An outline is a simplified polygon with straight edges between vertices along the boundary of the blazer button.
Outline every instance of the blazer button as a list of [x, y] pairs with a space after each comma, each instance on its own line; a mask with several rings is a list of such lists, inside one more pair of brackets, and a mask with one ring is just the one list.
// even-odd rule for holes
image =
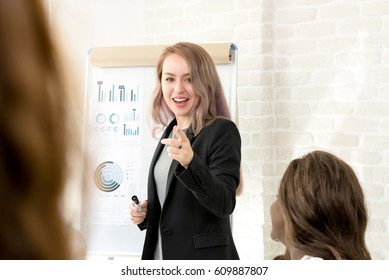
[[171, 231], [169, 229], [165, 228], [162, 230], [163, 235], [164, 234], [167, 235], [171, 234]]

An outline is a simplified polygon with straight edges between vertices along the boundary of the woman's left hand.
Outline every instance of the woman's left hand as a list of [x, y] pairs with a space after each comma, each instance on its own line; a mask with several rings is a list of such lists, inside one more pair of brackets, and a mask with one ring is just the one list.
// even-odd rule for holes
[[176, 126], [174, 126], [173, 129], [174, 134], [176, 135], [177, 139], [167, 138], [161, 140], [162, 145], [163, 144], [168, 145], [167, 150], [169, 157], [177, 161], [186, 169], [192, 161], [194, 154], [189, 140], [184, 132]]

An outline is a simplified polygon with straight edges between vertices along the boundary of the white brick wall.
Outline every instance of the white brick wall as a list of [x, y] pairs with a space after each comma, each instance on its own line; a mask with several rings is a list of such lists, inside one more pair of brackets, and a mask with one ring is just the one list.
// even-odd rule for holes
[[[388, 1], [299, 1], [275, 1], [273, 27], [275, 31], [274, 44], [274, 119], [287, 118], [280, 123], [276, 122], [274, 137], [274, 148], [295, 157], [314, 149], [323, 149], [335, 153], [347, 161], [356, 171], [364, 188], [369, 206], [370, 220], [367, 236], [367, 243], [374, 259], [389, 259], [389, 230], [388, 217], [389, 197], [388, 132], [389, 96], [388, 85], [389, 81], [388, 46], [389, 31], [388, 24], [389, 14]], [[265, 201], [265, 258], [272, 258], [276, 251], [282, 252], [281, 248], [275, 248], [268, 236], [267, 228], [271, 226], [268, 212], [269, 206]], [[290, 158], [281, 157], [276, 153], [275, 166], [286, 165]], [[280, 178], [282, 171], [276, 167], [276, 178]]]
[[[66, 39], [77, 38], [68, 46], [73, 51], [80, 69], [84, 67], [84, 56], [87, 48], [97, 45], [134, 44], [156, 44], [173, 43], [183, 40], [198, 42], [232, 42], [237, 45], [239, 56], [238, 90], [239, 124], [243, 142], [244, 193], [238, 199], [234, 217], [234, 235], [242, 260], [270, 259], [284, 250], [282, 246], [269, 238], [271, 227], [269, 208], [274, 200], [280, 178], [287, 165], [292, 159], [312, 150], [323, 149], [339, 155], [354, 168], [363, 185], [369, 206], [370, 220], [367, 237], [368, 245], [374, 259], [389, 259], [389, 1], [385, 0], [225, 0], [146, 0], [140, 5], [131, 8], [127, 0], [98, 1], [90, 0], [52, 0], [53, 15], [68, 32]], [[113, 21], [104, 13], [104, 25], [98, 12], [109, 9]], [[124, 22], [116, 19], [115, 8], [121, 14], [125, 13]], [[83, 36], [74, 36], [81, 29]]]

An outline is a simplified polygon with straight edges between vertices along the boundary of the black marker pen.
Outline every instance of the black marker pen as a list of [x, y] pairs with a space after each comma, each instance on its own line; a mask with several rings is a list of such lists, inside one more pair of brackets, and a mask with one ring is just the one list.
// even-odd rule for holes
[[132, 200], [135, 206], [139, 212], [142, 212], [143, 210], [139, 203], [138, 197], [135, 195], [133, 195], [132, 198]]

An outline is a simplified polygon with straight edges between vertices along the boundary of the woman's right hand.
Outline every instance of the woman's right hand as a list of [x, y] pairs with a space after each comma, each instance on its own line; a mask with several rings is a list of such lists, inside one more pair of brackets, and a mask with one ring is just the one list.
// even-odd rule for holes
[[142, 209], [142, 211], [139, 211], [135, 206], [133, 203], [131, 203], [129, 213], [130, 211], [130, 217], [133, 223], [137, 225], [143, 222], [146, 217], [147, 213], [147, 200], [139, 202]]

